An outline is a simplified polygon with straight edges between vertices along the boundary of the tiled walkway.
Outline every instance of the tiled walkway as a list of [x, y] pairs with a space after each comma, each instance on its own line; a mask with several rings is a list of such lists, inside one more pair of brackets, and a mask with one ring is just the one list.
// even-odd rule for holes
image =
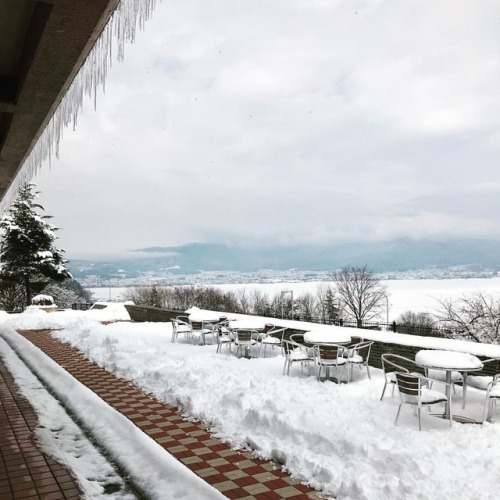
[[0, 358], [0, 499], [5, 500], [52, 500], [77, 499], [81, 497], [78, 487], [71, 475], [64, 467], [51, 458], [40, 451], [35, 442], [33, 432], [37, 425], [37, 417], [32, 407], [20, 393], [11, 375]]
[[92, 390], [107, 403], [128, 417], [131, 421], [154, 439], [171, 454], [206, 481], [231, 499], [298, 499], [319, 498], [315, 492], [283, 472], [275, 464], [254, 458], [251, 453], [233, 450], [226, 444], [212, 437], [202, 423], [187, 421], [178, 413], [177, 409], [148, 396], [126, 381], [118, 378], [87, 360], [74, 349], [53, 339], [48, 331], [21, 331], [22, 334], [63, 367], [78, 380]]

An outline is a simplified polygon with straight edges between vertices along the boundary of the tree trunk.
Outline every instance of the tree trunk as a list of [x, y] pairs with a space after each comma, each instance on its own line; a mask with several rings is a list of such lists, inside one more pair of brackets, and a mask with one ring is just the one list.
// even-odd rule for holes
[[30, 279], [29, 275], [25, 275], [27, 276], [24, 276], [24, 283], [26, 295], [26, 305], [27, 307], [31, 305], [31, 286]]

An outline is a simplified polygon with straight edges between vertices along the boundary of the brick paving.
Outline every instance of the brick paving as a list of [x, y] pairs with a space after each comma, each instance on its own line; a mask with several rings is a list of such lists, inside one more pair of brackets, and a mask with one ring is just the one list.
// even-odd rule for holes
[[203, 423], [188, 421], [180, 415], [178, 409], [161, 402], [147, 395], [127, 381], [120, 379], [84, 358], [77, 350], [52, 338], [49, 330], [37, 331], [18, 331], [69, 372], [74, 377], [92, 390], [108, 404], [119, 411], [158, 443], [173, 456], [230, 499], [316, 499], [320, 498], [313, 490], [297, 481], [281, 470], [279, 465], [256, 458], [249, 452], [233, 450], [225, 443], [212, 437]]
[[37, 417], [33, 408], [20, 392], [12, 376], [0, 357], [0, 499], [5, 500], [63, 500], [78, 499], [82, 497], [79, 487], [68, 470], [52, 458], [44, 453], [37, 447], [33, 433], [37, 426]]

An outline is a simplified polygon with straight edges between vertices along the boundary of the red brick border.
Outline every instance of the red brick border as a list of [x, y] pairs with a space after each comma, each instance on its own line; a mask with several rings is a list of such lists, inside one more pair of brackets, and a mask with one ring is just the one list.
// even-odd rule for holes
[[178, 409], [161, 402], [145, 394], [126, 380], [120, 379], [86, 359], [75, 349], [52, 338], [49, 330], [39, 331], [18, 331], [64, 368], [74, 377], [93, 391], [108, 404], [120, 412], [152, 438], [177, 459], [230, 499], [301, 499], [320, 498], [314, 491], [282, 471], [279, 465], [256, 458], [249, 452], [233, 450], [225, 443], [212, 437], [203, 423], [188, 421], [179, 414]]

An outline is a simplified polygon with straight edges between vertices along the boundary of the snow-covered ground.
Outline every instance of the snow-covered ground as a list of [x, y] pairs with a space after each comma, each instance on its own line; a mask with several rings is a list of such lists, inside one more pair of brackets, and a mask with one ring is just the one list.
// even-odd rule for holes
[[[161, 400], [182, 406], [186, 414], [209, 422], [215, 435], [238, 447], [251, 446], [259, 456], [280, 461], [291, 474], [340, 499], [466, 499], [483, 500], [497, 498], [500, 472], [493, 464], [499, 463], [500, 409], [493, 422], [483, 426], [454, 424], [450, 430], [448, 422], [423, 413], [423, 431], [419, 433], [416, 418], [410, 408], [404, 406], [398, 427], [393, 424], [398, 405], [398, 396], [379, 401], [384, 378], [379, 370], [371, 369], [372, 381], [367, 379], [365, 370], [355, 370], [355, 382], [339, 386], [330, 382], [319, 383], [294, 366], [291, 378], [282, 375], [283, 359], [277, 350], [266, 359], [238, 359], [228, 353], [217, 354], [214, 346], [195, 346], [170, 342], [171, 325], [162, 323], [136, 323], [118, 322], [103, 326], [89, 314], [75, 312], [43, 314], [39, 312], [5, 318], [2, 331], [11, 337], [16, 336], [9, 327], [33, 328], [36, 323], [64, 329], [53, 333], [56, 337], [78, 348], [90, 359], [119, 376], [132, 381]], [[455, 411], [480, 419], [484, 406], [484, 394], [470, 388], [466, 410], [461, 411], [461, 401], [457, 398]], [[90, 418], [88, 407], [80, 412], [83, 418]]]

